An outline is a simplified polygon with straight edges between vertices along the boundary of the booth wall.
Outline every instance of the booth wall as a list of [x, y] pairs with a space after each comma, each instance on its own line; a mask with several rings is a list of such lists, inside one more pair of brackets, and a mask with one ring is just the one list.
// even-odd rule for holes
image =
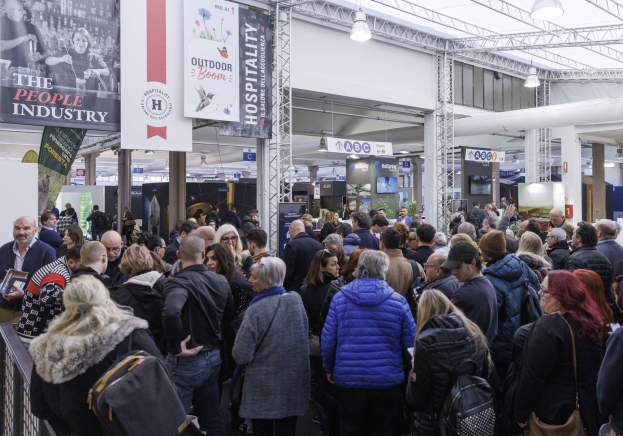
[[0, 172], [4, 181], [0, 185], [0, 200], [5, 206], [0, 209], [0, 245], [13, 240], [12, 231], [14, 221], [21, 216], [30, 216], [37, 220], [38, 187], [37, 188], [38, 172], [38, 165], [29, 163], [18, 163], [6, 161], [7, 162], [0, 162]]

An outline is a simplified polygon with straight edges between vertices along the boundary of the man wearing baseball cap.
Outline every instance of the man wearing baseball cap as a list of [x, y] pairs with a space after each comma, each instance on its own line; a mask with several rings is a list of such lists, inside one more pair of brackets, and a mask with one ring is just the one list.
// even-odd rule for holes
[[482, 274], [482, 264], [478, 250], [474, 244], [467, 242], [460, 242], [451, 246], [447, 261], [442, 264], [440, 268], [451, 270], [453, 275], [463, 284], [454, 293], [452, 297], [452, 303], [460, 309], [468, 318], [479, 326], [482, 332], [490, 345], [497, 334], [498, 323], [497, 302], [495, 291], [491, 283]]

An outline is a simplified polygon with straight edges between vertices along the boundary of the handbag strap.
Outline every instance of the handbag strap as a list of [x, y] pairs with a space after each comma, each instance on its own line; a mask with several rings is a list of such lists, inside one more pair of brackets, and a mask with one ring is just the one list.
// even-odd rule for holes
[[573, 360], [574, 376], [576, 395], [576, 409], [579, 409], [579, 397], [578, 393], [577, 374], [576, 346], [575, 343], [574, 333], [571, 326], [564, 316], [560, 314], [560, 316], [565, 322], [568, 325], [571, 336], [573, 355]]
[[259, 350], [273, 322], [276, 317], [276, 314], [279, 308], [281, 297], [282, 296], [288, 294], [283, 294], [279, 295], [277, 307], [268, 326], [256, 348], [254, 355]]

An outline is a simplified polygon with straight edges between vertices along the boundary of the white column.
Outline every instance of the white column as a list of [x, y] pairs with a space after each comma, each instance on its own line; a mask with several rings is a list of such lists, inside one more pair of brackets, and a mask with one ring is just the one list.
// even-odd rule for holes
[[[573, 217], [568, 219], [571, 223], [576, 224], [582, 220], [582, 208], [581, 145], [578, 135], [576, 134], [574, 125], [560, 129], [561, 139], [561, 152], [563, 169], [562, 178], [565, 194], [565, 204], [574, 206]], [[567, 172], [563, 171], [566, 163]]]
[[426, 222], [436, 227], [438, 219], [438, 212], [437, 205], [438, 179], [436, 176], [436, 170], [438, 154], [436, 148], [436, 114], [435, 112], [424, 115], [424, 170], [426, 173], [426, 177], [423, 177], [422, 185], [422, 191], [424, 195], [424, 214]]
[[260, 225], [270, 236], [270, 201], [269, 197], [270, 175], [269, 166], [270, 166], [268, 149], [266, 140], [262, 139], [256, 139], [256, 145], [257, 185], [256, 205], [259, 213]]
[[525, 183], [535, 183], [539, 182], [539, 172], [538, 149], [538, 130], [525, 130]]

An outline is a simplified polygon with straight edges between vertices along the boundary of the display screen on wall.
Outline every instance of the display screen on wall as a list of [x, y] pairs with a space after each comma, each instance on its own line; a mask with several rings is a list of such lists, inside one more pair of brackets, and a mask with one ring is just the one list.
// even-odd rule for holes
[[390, 194], [397, 193], [397, 177], [377, 177], [377, 194]]
[[490, 176], [482, 175], [475, 175], [469, 177], [470, 185], [470, 195], [491, 195], [492, 191], [492, 180]]

